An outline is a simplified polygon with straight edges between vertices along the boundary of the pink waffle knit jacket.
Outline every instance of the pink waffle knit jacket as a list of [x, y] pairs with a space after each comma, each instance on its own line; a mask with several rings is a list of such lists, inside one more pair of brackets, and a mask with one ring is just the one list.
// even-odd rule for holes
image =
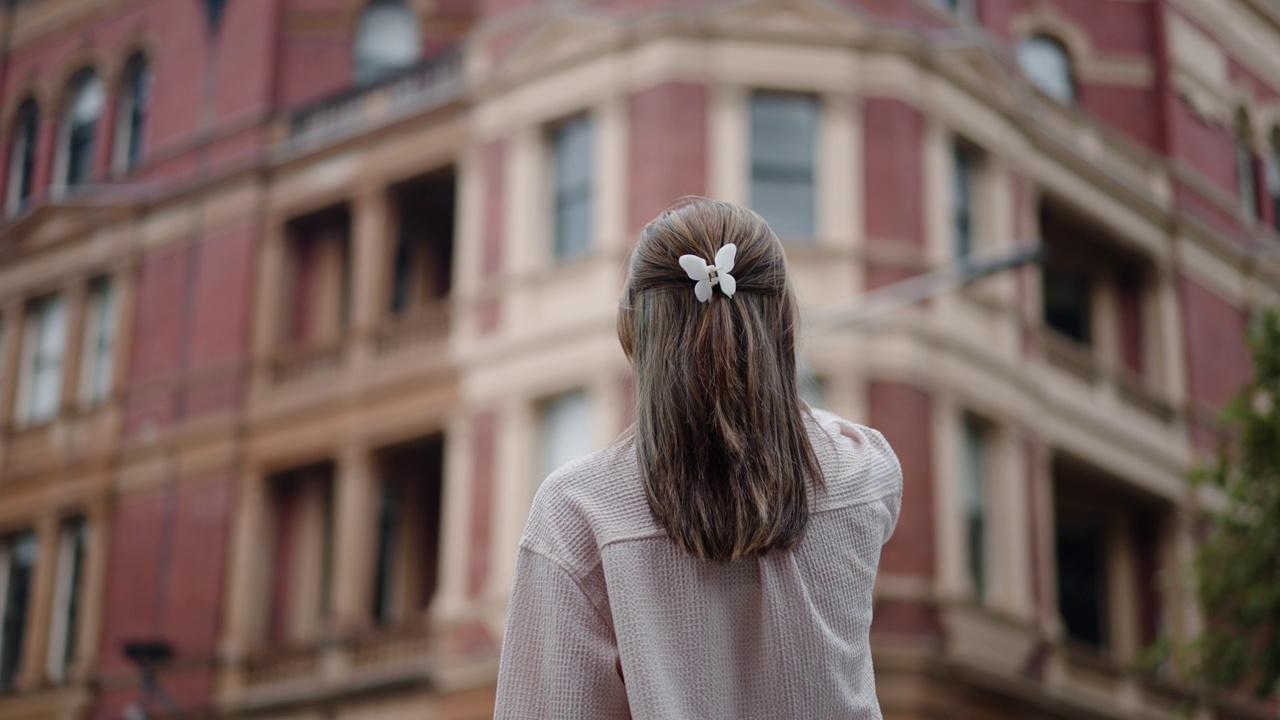
[[806, 422], [827, 485], [811, 492], [811, 520], [804, 539], [795, 549], [724, 565], [698, 560], [679, 551], [651, 516], [631, 446], [616, 445], [574, 462], [553, 473], [539, 489], [519, 548], [500, 663], [495, 718], [504, 719], [605, 720], [615, 718], [666, 720], [816, 720], [880, 718], [869, 646], [873, 589], [881, 548], [893, 532], [901, 505], [902, 475], [896, 456], [879, 432], [818, 410]]

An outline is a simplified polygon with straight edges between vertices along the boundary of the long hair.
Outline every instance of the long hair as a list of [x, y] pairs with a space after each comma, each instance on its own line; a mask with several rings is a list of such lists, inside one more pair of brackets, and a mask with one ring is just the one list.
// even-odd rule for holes
[[[808, 486], [822, 484], [819, 466], [807, 434], [797, 384], [796, 345], [796, 303], [787, 279], [784, 252], [776, 235], [756, 212], [728, 203], [698, 199], [661, 214], [645, 227], [634, 250], [618, 316], [618, 336], [634, 370], [636, 401], [634, 441], [650, 509], [678, 548], [693, 556], [723, 563], [795, 546], [802, 537], [809, 520]], [[700, 302], [678, 258], [687, 253], [712, 262], [720, 248], [731, 242], [738, 248], [732, 273], [737, 292], [729, 298], [717, 286], [707, 302]]]

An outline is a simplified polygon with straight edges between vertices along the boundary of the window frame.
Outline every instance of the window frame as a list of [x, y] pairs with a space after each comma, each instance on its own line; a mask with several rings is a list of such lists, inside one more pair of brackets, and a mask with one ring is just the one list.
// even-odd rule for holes
[[153, 89], [154, 73], [145, 54], [138, 52], [128, 58], [121, 80], [119, 96], [117, 101], [112, 169], [116, 175], [126, 175], [141, 166], [146, 147], [145, 138]]
[[[86, 67], [76, 72], [69, 82], [59, 118], [55, 159], [55, 188], [61, 193], [90, 183], [94, 177], [97, 146], [103, 115], [106, 110], [106, 88], [97, 70], [92, 67]], [[92, 120], [77, 118], [77, 108], [88, 92], [98, 92], [96, 112]]]
[[[547, 135], [549, 162], [550, 256], [555, 264], [567, 263], [590, 255], [596, 244], [595, 230], [598, 183], [596, 163], [599, 153], [596, 120], [592, 112], [581, 112], [549, 125]], [[585, 158], [581, 179], [564, 170], [564, 161], [575, 150], [584, 151]], [[580, 203], [585, 208], [577, 220], [584, 224], [581, 241], [571, 237], [568, 222], [571, 218], [570, 211]], [[581, 143], [580, 149], [570, 146], [571, 142]]]
[[[420, 63], [423, 58], [424, 45], [421, 20], [410, 4], [400, 0], [369, 0], [361, 10], [351, 39], [352, 86], [365, 87], [374, 85]], [[395, 62], [385, 62], [371, 57], [370, 48], [384, 47], [390, 44], [386, 36], [370, 37], [377, 31], [370, 26], [377, 12], [395, 12], [400, 14], [393, 26], [402, 23], [411, 27], [413, 34], [395, 38], [399, 41], [409, 37], [412, 46], [411, 51]]]
[[109, 399], [114, 388], [115, 353], [119, 340], [119, 294], [114, 276], [104, 275], [91, 279], [85, 301], [78, 383], [78, 401], [81, 407], [87, 409], [101, 405]]
[[[584, 456], [595, 450], [592, 420], [594, 410], [590, 388], [583, 386], [568, 389], [543, 398], [537, 402], [537, 424], [536, 483], [540, 483], [566, 463]], [[565, 418], [581, 422], [581, 441], [573, 443], [569, 453], [563, 453], [563, 443], [556, 444], [552, 435], [556, 430], [552, 424], [556, 422], [566, 422]], [[575, 403], [567, 411], [565, 403]]]
[[[747, 126], [747, 193], [750, 206], [757, 210], [783, 242], [815, 243], [818, 233], [819, 211], [819, 154], [822, 130], [822, 99], [818, 94], [760, 88], [749, 91], [746, 104]], [[811, 134], [807, 161], [778, 162], [758, 157], [757, 142], [762, 118], [757, 114], [766, 102], [795, 102], [797, 107], [804, 106], [808, 115]], [[762, 183], [802, 186], [808, 201], [807, 212], [796, 229], [787, 226], [782, 218], [761, 207], [760, 196]]]
[[81, 612], [84, 605], [85, 581], [88, 557], [88, 521], [83, 515], [64, 519], [59, 528], [53, 603], [51, 610], [45, 669], [49, 679], [55, 683], [65, 682], [78, 660], [77, 649], [81, 627]]
[[[9, 217], [15, 216], [26, 209], [35, 193], [35, 180], [40, 130], [40, 105], [34, 97], [27, 97], [20, 104], [10, 126], [8, 156], [6, 171], [5, 214]], [[17, 149], [21, 142], [21, 152]]]
[[[5, 535], [0, 541], [0, 694], [11, 693], [14, 689], [13, 684], [23, 670], [23, 660], [27, 651], [25, 637], [32, 610], [31, 604], [38, 558], [38, 539], [33, 529], [26, 529]], [[14, 598], [12, 589], [15, 551], [23, 544], [28, 544], [30, 560], [27, 568], [26, 593], [23, 598]], [[10, 622], [11, 602], [20, 600], [21, 619], [15, 623]], [[8, 634], [12, 624], [17, 626], [16, 638], [11, 641]], [[13, 647], [16, 658], [8, 658], [6, 651], [9, 647]]]
[[[69, 319], [65, 296], [60, 292], [51, 292], [29, 302], [23, 330], [21, 360], [14, 418], [20, 427], [32, 427], [53, 421], [61, 411], [63, 374], [65, 369]], [[44, 378], [43, 372], [52, 376], [52, 393], [48, 407], [34, 407], [33, 403], [37, 402], [37, 383]], [[52, 339], [48, 341], [52, 347], [45, 347], [45, 333], [50, 331], [49, 325], [54, 325]], [[55, 358], [46, 358], [43, 354], [56, 347]], [[61, 314], [58, 324], [48, 318]]]
[[[1066, 42], [1053, 33], [1039, 31], [1031, 33], [1020, 39], [1015, 50], [1017, 63], [1020, 71], [1030, 84], [1039, 92], [1065, 106], [1072, 106], [1078, 103], [1079, 97], [1075, 59]], [[1062, 69], [1066, 76], [1055, 80], [1065, 85], [1061, 91], [1051, 87], [1039, 81], [1045, 75], [1028, 70], [1031, 56], [1027, 53], [1036, 45], [1051, 47], [1058, 52], [1062, 61]]]

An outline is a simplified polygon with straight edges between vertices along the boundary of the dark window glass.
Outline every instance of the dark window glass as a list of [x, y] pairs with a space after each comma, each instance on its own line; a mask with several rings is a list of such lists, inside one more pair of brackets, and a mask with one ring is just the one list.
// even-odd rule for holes
[[399, 519], [398, 503], [394, 483], [384, 481], [377, 530], [377, 553], [376, 557], [373, 606], [374, 618], [378, 624], [388, 624], [393, 618], [392, 601], [391, 597]]
[[123, 89], [123, 101], [121, 121], [124, 125], [121, 148], [123, 169], [127, 171], [136, 168], [140, 164], [143, 152], [145, 131], [151, 91], [152, 75], [143, 57], [136, 56], [130, 60], [127, 68]]
[[986, 596], [986, 547], [985, 518], [986, 514], [985, 469], [985, 432], [979, 421], [971, 417], [966, 417], [963, 423], [963, 493], [965, 516], [966, 544], [970, 577], [976, 598], [980, 600]]
[[1091, 311], [1089, 280], [1085, 274], [1048, 264], [1043, 271], [1043, 300], [1044, 320], [1047, 326], [1058, 333], [1082, 345], [1091, 345], [1090, 315]]
[[593, 135], [590, 118], [583, 117], [558, 126], [554, 132], [554, 201], [555, 207], [554, 252], [557, 259], [573, 258], [586, 253], [591, 243], [593, 215], [592, 200], [593, 170]]
[[97, 75], [91, 71], [83, 71], [73, 82], [73, 88], [64, 118], [64, 184], [69, 188], [88, 182], [92, 176], [95, 143], [100, 119], [105, 100], [105, 91]]
[[770, 225], [780, 237], [788, 239], [812, 239], [815, 227], [815, 160], [819, 107], [816, 99], [809, 96], [768, 93], [757, 93], [752, 96], [750, 113], [751, 153], [750, 161], [751, 181], [751, 205]]
[[3, 599], [3, 617], [0, 626], [0, 691], [12, 691], [14, 681], [20, 669], [28, 611], [28, 604], [36, 554], [36, 540], [33, 532], [25, 532], [8, 538], [4, 545], [3, 553], [5, 561], [5, 589]]
[[1103, 529], [1098, 522], [1087, 519], [1059, 519], [1056, 535], [1057, 580], [1059, 609], [1068, 638], [1099, 649], [1105, 648], [1108, 642], [1106, 606], [1107, 598]]
[[962, 260], [968, 258], [971, 253], [973, 244], [973, 225], [974, 173], [976, 162], [973, 150], [957, 142], [953, 149], [953, 174], [952, 219], [956, 257]]
[[9, 214], [15, 214], [27, 206], [34, 191], [34, 177], [39, 125], [39, 110], [34, 100], [28, 98], [19, 109], [13, 128], [13, 136], [10, 148], [6, 209]]

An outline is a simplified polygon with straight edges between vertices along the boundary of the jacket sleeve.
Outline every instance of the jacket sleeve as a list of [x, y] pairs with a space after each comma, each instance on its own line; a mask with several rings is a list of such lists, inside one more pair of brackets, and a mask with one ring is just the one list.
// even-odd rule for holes
[[500, 660], [495, 710], [495, 720], [561, 719], [565, 720], [630, 718], [611, 619], [591, 602], [577, 581], [555, 561], [522, 546], [517, 559]]

